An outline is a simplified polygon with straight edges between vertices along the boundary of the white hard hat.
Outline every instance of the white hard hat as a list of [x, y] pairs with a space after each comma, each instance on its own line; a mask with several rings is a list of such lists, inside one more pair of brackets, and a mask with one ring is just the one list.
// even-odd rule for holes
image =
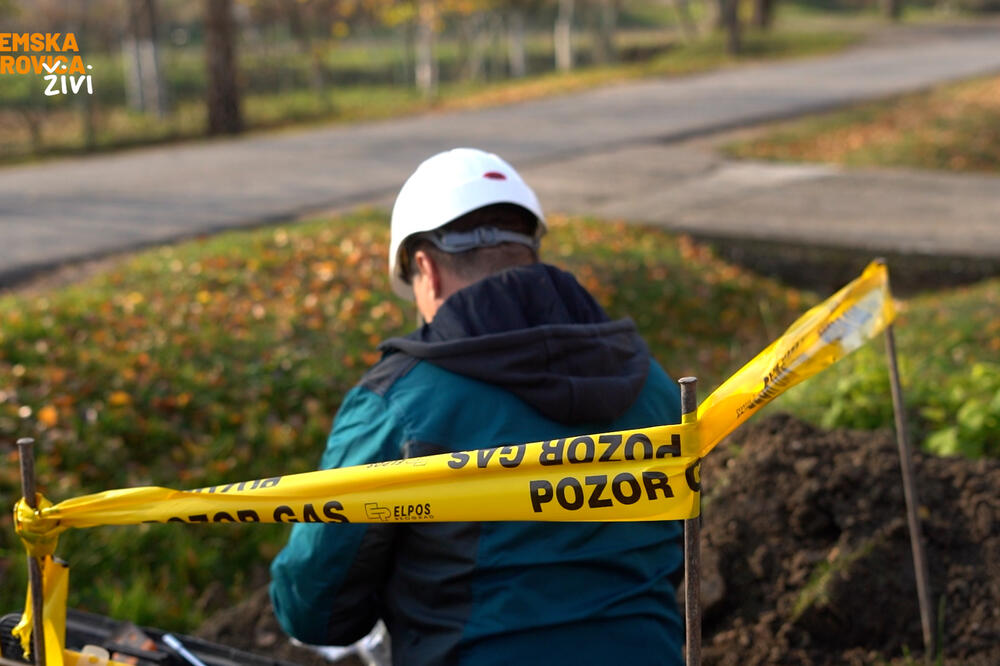
[[[391, 220], [391, 240], [389, 254], [389, 276], [394, 291], [405, 300], [413, 300], [413, 294], [400, 272], [400, 254], [406, 239], [414, 235], [435, 230], [468, 213], [488, 205], [508, 203], [523, 207], [537, 217], [536, 240], [545, 233], [546, 228], [542, 211], [536, 195], [511, 166], [497, 155], [472, 148], [459, 148], [434, 155], [423, 162], [403, 185], [394, 204]], [[481, 244], [496, 244], [488, 241]]]

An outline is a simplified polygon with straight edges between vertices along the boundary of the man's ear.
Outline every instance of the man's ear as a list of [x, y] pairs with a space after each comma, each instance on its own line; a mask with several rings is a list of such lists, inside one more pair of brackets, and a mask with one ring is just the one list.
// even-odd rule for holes
[[440, 268], [432, 256], [423, 250], [417, 250], [414, 254], [414, 263], [419, 273], [427, 280], [427, 284], [431, 290], [431, 296], [435, 299], [439, 298], [442, 292], [442, 284]]

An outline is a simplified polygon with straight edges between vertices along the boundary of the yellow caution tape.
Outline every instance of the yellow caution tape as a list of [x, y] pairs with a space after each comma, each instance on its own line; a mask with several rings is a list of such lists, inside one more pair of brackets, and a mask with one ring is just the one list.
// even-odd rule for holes
[[895, 315], [889, 288], [887, 269], [883, 261], [875, 261], [868, 265], [862, 275], [822, 303], [811, 309], [790, 326], [786, 332], [725, 382], [699, 406], [698, 413], [702, 456], [709, 452], [719, 441], [785, 390], [824, 369], [849, 353], [880, 332], [893, 320]]
[[698, 450], [696, 423], [645, 428], [445, 454], [239, 482], [185, 491], [154, 487], [113, 490], [74, 498], [33, 512], [18, 505], [18, 532], [48, 538], [69, 528], [158, 522], [229, 523], [498, 521], [515, 520], [566, 521], [662, 520], [681, 519], [697, 515], [697, 484], [688, 480], [698, 459], [684, 452]]
[[[684, 454], [698, 449], [696, 424], [689, 423], [550, 440], [247, 481], [184, 491], [155, 487], [114, 490], [73, 498], [54, 505], [40, 497], [40, 510], [29, 509], [22, 498], [15, 507], [16, 527], [29, 551], [48, 549], [67, 528], [159, 522], [210, 523], [375, 523], [518, 520], [549, 521], [609, 521], [676, 520], [698, 516], [700, 504], [700, 459]], [[66, 581], [51, 572], [47, 563], [43, 577], [47, 650], [46, 666], [62, 666], [63, 637], [50, 632], [53, 627], [65, 628]], [[32, 617], [30, 594], [17, 633], [25, 647], [30, 642]]]
[[[66, 602], [68, 591], [69, 568], [66, 564], [55, 560], [50, 556], [45, 556], [42, 563], [43, 596], [43, 623], [45, 638], [45, 666], [64, 666], [63, 649], [65, 642], [65, 630]], [[26, 598], [25, 609], [20, 621], [10, 633], [19, 639], [25, 656], [30, 656], [32, 649], [33, 608], [31, 591], [29, 586]]]
[[41, 517], [42, 511], [50, 508], [52, 504], [49, 500], [40, 494], [36, 494], [36, 503], [38, 508], [31, 508], [23, 498], [16, 503], [14, 509], [14, 521], [15, 531], [20, 537], [29, 555], [40, 558], [53, 555], [58, 541], [58, 533], [55, 521]]
[[[472, 521], [616, 521], [675, 520], [696, 517], [700, 509], [700, 461], [720, 440], [784, 390], [827, 367], [882, 330], [894, 317], [885, 264], [873, 261], [859, 278], [802, 316], [786, 332], [709, 396], [695, 413], [685, 415], [682, 424], [557, 439], [254, 480], [185, 491], [154, 487], [113, 490], [70, 499], [54, 505], [39, 497], [39, 509], [29, 509], [22, 499], [15, 508], [15, 525], [30, 554], [38, 556], [52, 553], [58, 534], [71, 527], [177, 522], [190, 523], [384, 523]], [[22, 621], [20, 637], [30, 636], [30, 622]], [[47, 572], [44, 581], [47, 597], [54, 582]], [[65, 597], [52, 601], [65, 612]]]

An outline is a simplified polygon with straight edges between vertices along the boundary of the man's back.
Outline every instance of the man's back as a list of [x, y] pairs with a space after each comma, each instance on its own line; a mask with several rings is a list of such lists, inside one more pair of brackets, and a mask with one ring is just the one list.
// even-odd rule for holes
[[[403, 664], [574, 663], [680, 663], [681, 625], [672, 590], [681, 572], [680, 528], [675, 522], [651, 523], [421, 523], [386, 525], [296, 526], [290, 545], [274, 563], [272, 595], [279, 618], [289, 632], [310, 642], [343, 644], [364, 634], [378, 615], [385, 619], [392, 635], [394, 662]], [[680, 420], [677, 387], [649, 356], [630, 321], [612, 322], [571, 276], [541, 263], [512, 269], [473, 284], [449, 298], [430, 324], [409, 337], [386, 341], [387, 354], [349, 395], [340, 411], [321, 465], [326, 468], [538, 440], [556, 440], [578, 434], [657, 425]], [[305, 566], [314, 571], [310, 586], [300, 584]]]

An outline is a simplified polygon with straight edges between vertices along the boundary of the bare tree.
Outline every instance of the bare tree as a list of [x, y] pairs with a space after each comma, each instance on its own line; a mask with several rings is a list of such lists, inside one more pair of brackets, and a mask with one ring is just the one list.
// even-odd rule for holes
[[727, 14], [726, 5], [729, 0], [717, 0], [714, 4], [715, 11], [713, 13], [713, 18], [712, 24], [715, 30], [726, 30], [726, 20]]
[[901, 21], [904, 5], [903, 0], [883, 0], [883, 10], [886, 17], [893, 21]]
[[572, 28], [575, 0], [558, 0], [558, 10], [554, 27], [554, 41], [556, 68], [561, 71], [568, 71], [573, 68], [574, 60], [572, 41]]
[[[306, 5], [300, 0], [283, 0], [281, 7], [282, 13], [300, 52], [308, 57], [310, 65], [309, 70], [310, 87], [318, 93], [324, 91], [328, 76], [327, 69], [324, 63], [324, 59], [328, 46], [328, 40], [333, 31], [332, 27], [336, 18], [340, 18], [340, 3], [330, 1]], [[314, 41], [313, 34], [317, 29], [322, 37], [320, 41]]]
[[[97, 101], [92, 94], [77, 96], [76, 104], [82, 120], [82, 130], [85, 150], [92, 151], [97, 148]], [[83, 2], [84, 10], [79, 16], [79, 33], [87, 35], [92, 34], [92, 29], [95, 23], [107, 22], [106, 15], [102, 13], [93, 11], [92, 2]], [[157, 96], [156, 105], [157, 115], [162, 118], [166, 113], [166, 107], [165, 90], [162, 72], [159, 68], [159, 61], [154, 52], [153, 60], [156, 64], [156, 79], [154, 83]], [[150, 17], [151, 31], [155, 45], [155, 19]]]
[[509, 3], [507, 14], [507, 49], [509, 68], [511, 77], [518, 78], [524, 77], [527, 72], [527, 63], [525, 42], [526, 36], [526, 6], [521, 2], [514, 0]]
[[614, 41], [617, 24], [617, 16], [618, 10], [616, 0], [600, 0], [592, 7], [592, 16], [594, 40], [594, 58], [596, 62], [603, 64], [614, 62], [618, 56]]
[[719, 5], [720, 13], [721, 23], [725, 30], [726, 36], [727, 51], [731, 54], [735, 55], [741, 52], [742, 46], [742, 40], [740, 19], [739, 12], [739, 0], [719, 0], [720, 6]]
[[753, 25], [762, 30], [767, 30], [771, 28], [773, 24], [773, 20], [775, 0], [754, 0]]
[[208, 133], [212, 135], [226, 133], [235, 134], [243, 131], [240, 94], [237, 79], [237, 67], [235, 55], [236, 25], [234, 20], [232, 0], [205, 0], [205, 42], [208, 77], [207, 103], [208, 111]]
[[438, 82], [437, 62], [434, 56], [434, 49], [437, 15], [437, 9], [435, 0], [417, 0], [416, 32], [415, 49], [415, 77], [417, 87], [425, 97], [433, 97], [436, 93]]
[[689, 0], [670, 0], [672, 6], [677, 17], [684, 39], [691, 40], [697, 37], [698, 33], [697, 25], [694, 20], [691, 14]]
[[163, 119], [167, 112], [166, 93], [157, 40], [157, 19], [155, 5], [155, 0], [131, 0], [127, 5], [127, 27], [123, 44], [124, 58], [126, 66], [126, 90], [128, 103], [131, 109], [154, 114]]
[[459, 38], [460, 52], [464, 57], [464, 65], [462, 71], [462, 77], [469, 80], [481, 80], [485, 75], [487, 53], [489, 49], [491, 40], [489, 15], [482, 11], [473, 11], [461, 17], [459, 21]]
[[46, 111], [42, 108], [33, 105], [23, 104], [10, 105], [18, 112], [29, 132], [32, 154], [40, 154], [44, 147], [43, 125], [45, 117]]

